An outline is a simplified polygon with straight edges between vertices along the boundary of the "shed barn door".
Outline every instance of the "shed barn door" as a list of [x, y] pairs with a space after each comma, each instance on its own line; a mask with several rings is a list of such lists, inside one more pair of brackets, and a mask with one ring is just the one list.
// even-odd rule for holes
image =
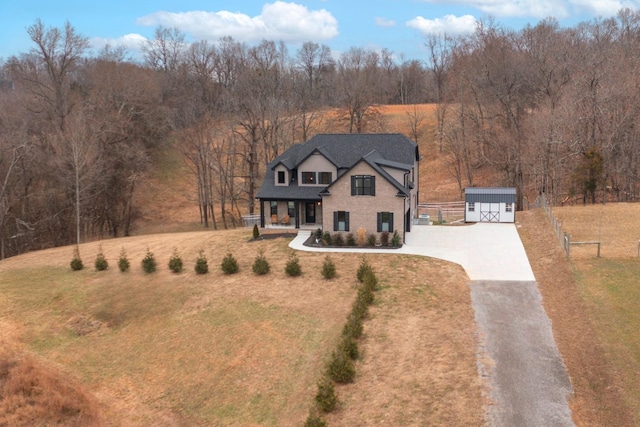
[[480, 203], [480, 222], [500, 222], [500, 203]]

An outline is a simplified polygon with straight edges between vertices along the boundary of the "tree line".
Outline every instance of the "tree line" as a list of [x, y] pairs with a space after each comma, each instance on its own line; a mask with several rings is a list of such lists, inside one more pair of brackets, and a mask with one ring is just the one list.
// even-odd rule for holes
[[[178, 29], [159, 27], [144, 45], [140, 59], [133, 59], [124, 48], [108, 46], [95, 53], [90, 51], [88, 38], [78, 33], [69, 22], [62, 28], [47, 27], [39, 19], [26, 30], [33, 44], [32, 50], [0, 61], [0, 257], [96, 237], [128, 235], [139, 211], [134, 194], [150, 169], [155, 152], [170, 145], [178, 149], [196, 177], [200, 219], [205, 227], [233, 227], [243, 213], [256, 211], [255, 196], [267, 164], [294, 143], [305, 141], [316, 133], [334, 130], [325, 112], [330, 109], [332, 119], [349, 132], [386, 132], [377, 105], [436, 103], [436, 131], [427, 136], [437, 154], [445, 156], [460, 188], [475, 184], [478, 171], [485, 167], [501, 173], [501, 184], [518, 188], [518, 209], [525, 206], [524, 196], [545, 193], [555, 204], [577, 194], [592, 202], [602, 195], [629, 202], [638, 198], [638, 148], [635, 123], [640, 103], [640, 88], [634, 66], [640, 59], [640, 15], [625, 8], [614, 18], [583, 22], [572, 28], [561, 28], [553, 18], [515, 32], [489, 20], [480, 22], [473, 34], [453, 37], [446, 35], [425, 38], [425, 58], [407, 59], [390, 51], [353, 47], [337, 56], [327, 45], [307, 42], [291, 53], [283, 43], [266, 40], [251, 46], [227, 36], [215, 42], [189, 42]], [[407, 118], [407, 135], [417, 141], [425, 119], [416, 111]]]

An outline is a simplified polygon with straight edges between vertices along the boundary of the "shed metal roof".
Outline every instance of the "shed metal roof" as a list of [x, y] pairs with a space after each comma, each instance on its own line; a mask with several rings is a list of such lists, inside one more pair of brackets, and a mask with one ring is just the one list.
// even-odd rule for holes
[[465, 202], [470, 203], [516, 203], [516, 189], [509, 187], [469, 187], [465, 189]]

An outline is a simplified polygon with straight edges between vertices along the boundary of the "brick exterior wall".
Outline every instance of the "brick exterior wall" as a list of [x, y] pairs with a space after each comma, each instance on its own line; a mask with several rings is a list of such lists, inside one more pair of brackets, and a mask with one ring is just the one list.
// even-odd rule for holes
[[[367, 234], [377, 234], [377, 212], [394, 212], [393, 228], [402, 236], [404, 224], [404, 215], [409, 206], [403, 197], [396, 196], [398, 190], [384, 178], [380, 176], [366, 162], [362, 161], [338, 179], [330, 188], [331, 195], [323, 198], [322, 208], [323, 212], [323, 230], [334, 233], [333, 211], [344, 211], [349, 212], [349, 221], [350, 225], [349, 232], [357, 236], [357, 230], [361, 227], [365, 228]], [[376, 176], [375, 183], [375, 196], [351, 195], [351, 175], [369, 175]]]

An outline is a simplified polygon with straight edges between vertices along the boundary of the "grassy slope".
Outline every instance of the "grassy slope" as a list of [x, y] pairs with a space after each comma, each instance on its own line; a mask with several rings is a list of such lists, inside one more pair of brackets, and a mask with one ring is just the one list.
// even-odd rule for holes
[[[4, 346], [11, 342], [28, 354], [34, 354], [53, 369], [86, 385], [98, 403], [105, 425], [301, 425], [315, 394], [315, 385], [338, 336], [355, 295], [355, 271], [361, 258], [356, 254], [334, 257], [339, 277], [329, 283], [321, 278], [320, 269], [325, 254], [300, 253], [303, 277], [289, 279], [283, 272], [289, 253], [287, 238], [249, 242], [250, 230], [149, 235], [102, 241], [102, 248], [112, 268], [103, 272], [92, 271], [92, 261], [99, 250], [99, 242], [81, 245], [80, 252], [88, 268], [77, 273], [68, 269], [72, 248], [58, 248], [8, 259], [0, 263], [0, 318], [14, 326], [15, 334], [2, 340]], [[419, 423], [450, 424], [452, 411], [458, 411], [458, 420], [478, 420], [483, 402], [476, 373], [472, 313], [463, 270], [446, 263], [400, 256], [384, 256], [372, 260], [383, 285], [378, 306], [366, 331], [364, 355], [355, 391], [388, 370], [394, 359], [404, 362], [388, 375], [396, 381], [377, 385], [376, 392], [387, 413], [399, 420], [410, 414]], [[335, 420], [362, 418], [360, 394], [347, 388], [337, 389], [343, 404]], [[273, 267], [268, 277], [255, 277], [249, 269], [260, 247]], [[242, 272], [231, 276], [221, 275], [218, 267], [229, 248], [236, 255]], [[173, 275], [166, 266], [173, 247], [177, 247], [185, 263], [185, 272]], [[197, 251], [204, 248], [212, 271], [206, 276], [193, 273]], [[148, 247], [158, 260], [158, 271], [147, 276], [139, 265]], [[122, 246], [128, 252], [133, 271], [123, 274], [115, 266]], [[412, 312], [413, 328], [403, 326], [402, 313]], [[398, 373], [421, 379], [419, 383], [399, 381]], [[365, 405], [374, 414], [380, 407]], [[394, 342], [390, 349], [383, 343]]]

